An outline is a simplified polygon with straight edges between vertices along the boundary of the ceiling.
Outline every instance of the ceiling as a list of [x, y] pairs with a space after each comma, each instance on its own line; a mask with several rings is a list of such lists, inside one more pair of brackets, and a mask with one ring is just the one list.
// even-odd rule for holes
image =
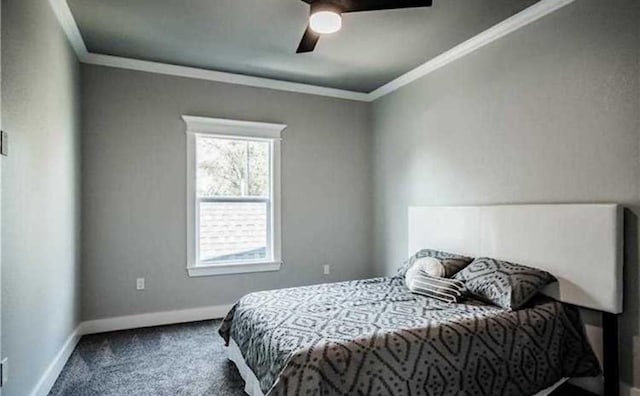
[[333, 35], [322, 37], [314, 53], [296, 55], [295, 51], [306, 26], [310, 6], [299, 0], [67, 0], [89, 52], [96, 53], [308, 84], [359, 92], [370, 92], [531, 5], [538, 0], [434, 0], [433, 7], [347, 14], [343, 15], [343, 30]]

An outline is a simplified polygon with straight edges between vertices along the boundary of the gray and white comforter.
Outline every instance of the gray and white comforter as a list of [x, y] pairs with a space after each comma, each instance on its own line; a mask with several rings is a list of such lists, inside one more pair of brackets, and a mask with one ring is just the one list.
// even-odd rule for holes
[[472, 300], [457, 304], [448, 304], [410, 293], [400, 277], [390, 277], [252, 293], [238, 301], [224, 320], [219, 331], [226, 341], [231, 337], [238, 345], [247, 363], [258, 379], [264, 393], [270, 396], [327, 395], [530, 395], [548, 387], [564, 377], [593, 376], [600, 373], [598, 362], [585, 338], [577, 309], [547, 298], [539, 297], [527, 308], [513, 312]]

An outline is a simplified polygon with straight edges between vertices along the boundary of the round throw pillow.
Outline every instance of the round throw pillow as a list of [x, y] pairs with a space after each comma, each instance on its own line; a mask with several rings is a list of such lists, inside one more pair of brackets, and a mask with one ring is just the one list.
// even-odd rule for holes
[[421, 270], [431, 276], [436, 277], [446, 277], [446, 270], [442, 262], [436, 258], [430, 257], [423, 257], [416, 260], [407, 270], [405, 274], [405, 281], [409, 284], [410, 282], [418, 273]]

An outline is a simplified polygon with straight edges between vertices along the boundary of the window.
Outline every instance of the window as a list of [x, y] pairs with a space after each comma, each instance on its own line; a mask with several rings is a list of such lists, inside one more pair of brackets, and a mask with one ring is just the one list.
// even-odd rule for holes
[[201, 276], [279, 270], [281, 265], [280, 243], [280, 135], [286, 125], [183, 116], [187, 126], [188, 191], [187, 222], [188, 259], [187, 269], [190, 276]]

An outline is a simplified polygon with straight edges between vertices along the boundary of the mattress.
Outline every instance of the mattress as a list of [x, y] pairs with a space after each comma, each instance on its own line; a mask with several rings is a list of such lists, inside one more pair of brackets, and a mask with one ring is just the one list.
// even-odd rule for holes
[[220, 333], [236, 353], [234, 361], [243, 363], [254, 378], [247, 382], [249, 395], [284, 395], [390, 394], [399, 395], [431, 394], [436, 395], [533, 395], [568, 377], [596, 376], [600, 371], [597, 361], [585, 337], [577, 308], [540, 296], [526, 308], [513, 312], [470, 299], [458, 304], [448, 304], [410, 293], [401, 278], [389, 277], [253, 293], [246, 296], [236, 303], [222, 323]]

